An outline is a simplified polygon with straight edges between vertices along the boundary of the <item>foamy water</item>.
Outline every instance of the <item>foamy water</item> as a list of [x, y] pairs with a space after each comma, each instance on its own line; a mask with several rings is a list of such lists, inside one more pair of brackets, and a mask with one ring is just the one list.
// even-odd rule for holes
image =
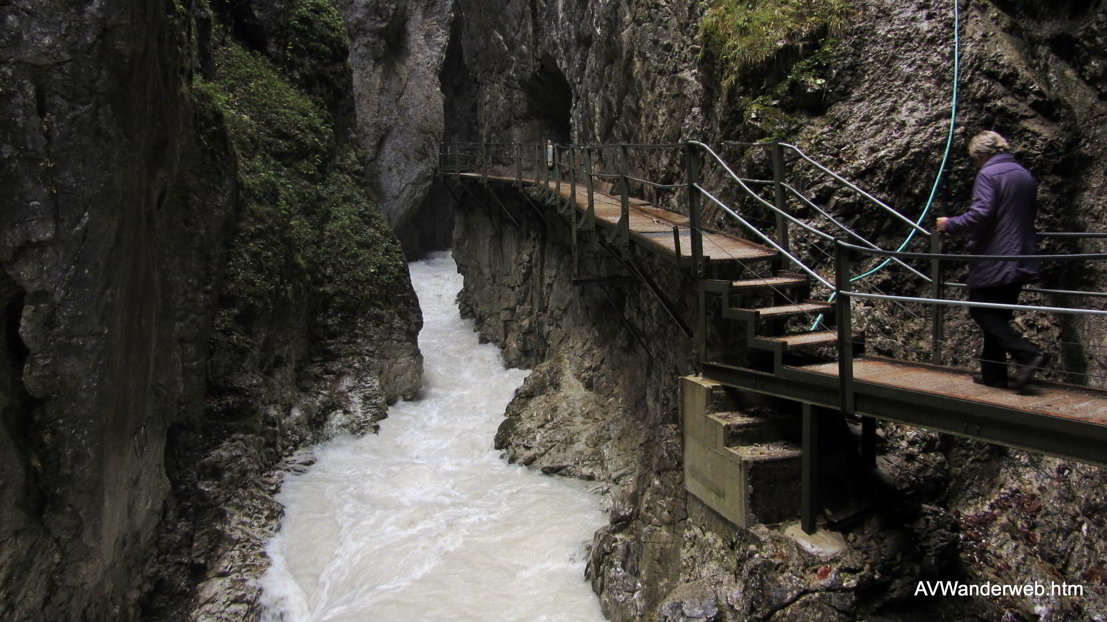
[[410, 265], [412, 278], [424, 314], [424, 326], [418, 341], [425, 358], [424, 388], [418, 400], [392, 405], [379, 433], [356, 440], [346, 435], [315, 448], [316, 462], [306, 473], [288, 476], [277, 499], [287, 508], [281, 527], [266, 549], [274, 562], [262, 580], [266, 619], [291, 621], [430, 621], [485, 620], [532, 622], [583, 622], [604, 620], [597, 599], [583, 577], [587, 542], [606, 521], [599, 496], [588, 491], [583, 483], [545, 476], [505, 462], [491, 444], [507, 403], [528, 372], [505, 369], [497, 347], [479, 343], [471, 322], [461, 320], [454, 302], [462, 282], [450, 255], [443, 253]]

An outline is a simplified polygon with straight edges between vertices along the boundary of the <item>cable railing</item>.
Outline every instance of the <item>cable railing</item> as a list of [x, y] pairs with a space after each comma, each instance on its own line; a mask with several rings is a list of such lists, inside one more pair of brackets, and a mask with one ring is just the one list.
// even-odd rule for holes
[[854, 191], [889, 214], [906, 224], [917, 232], [929, 237], [931, 233], [909, 219], [893, 208], [889, 206], [855, 184], [847, 180], [830, 169], [821, 164], [806, 154], [796, 146], [781, 142], [781, 146], [792, 151], [821, 171], [833, 178], [846, 187]]
[[[590, 184], [593, 179], [621, 182], [618, 193], [629, 192], [629, 184], [633, 183], [663, 190], [676, 190], [687, 187], [687, 183], [662, 183], [629, 174], [629, 152], [687, 149], [689, 145], [699, 148], [725, 172], [725, 177], [734, 182], [743, 193], [777, 216], [777, 240], [783, 247], [788, 248], [787, 224], [792, 223], [811, 230], [786, 210], [786, 196], [790, 194], [817, 211], [848, 236], [864, 244], [878, 247], [862, 235], [832, 217], [785, 180], [784, 162], [786, 152], [808, 162], [849, 190], [864, 198], [881, 211], [888, 213], [917, 231], [929, 236], [930, 232], [914, 223], [878, 198], [813, 159], [797, 147], [786, 143], [751, 143], [728, 141], [727, 146], [768, 148], [773, 156], [773, 180], [751, 179], [737, 175], [722, 157], [706, 144], [698, 141], [682, 143], [650, 145], [637, 143], [564, 145], [533, 143], [520, 145], [522, 151], [528, 151], [533, 155], [527, 158], [496, 158], [496, 148], [513, 147], [511, 143], [489, 143], [467, 145], [467, 151], [449, 148], [441, 160], [449, 165], [448, 172], [479, 170], [483, 173], [516, 160], [515, 170], [517, 181], [521, 180], [523, 159], [538, 183], [568, 181], [566, 173], [572, 173], [578, 182], [582, 180]], [[584, 153], [591, 169], [593, 152], [601, 161], [601, 170], [584, 170], [579, 166], [567, 165], [564, 154]], [[774, 201], [765, 200], [750, 186], [776, 186], [777, 194]], [[610, 172], [611, 165], [603, 154], [618, 153], [618, 172]], [[907, 269], [925, 277], [909, 266], [902, 265]]]

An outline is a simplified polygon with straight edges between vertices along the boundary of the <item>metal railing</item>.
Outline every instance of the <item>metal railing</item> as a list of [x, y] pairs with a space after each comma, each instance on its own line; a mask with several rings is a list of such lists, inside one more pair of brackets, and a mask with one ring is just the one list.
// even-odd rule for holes
[[[964, 288], [963, 284], [943, 281], [942, 262], [987, 260], [979, 256], [942, 254], [941, 236], [928, 231], [867, 191], [812, 158], [797, 147], [786, 143], [724, 143], [729, 146], [768, 149], [772, 165], [772, 179], [752, 179], [740, 176], [711, 146], [695, 140], [676, 144], [652, 145], [622, 143], [603, 145], [565, 145], [534, 143], [493, 143], [448, 145], [439, 161], [439, 174], [478, 173], [483, 180], [494, 177], [519, 183], [532, 182], [549, 190], [559, 202], [566, 184], [569, 192], [562, 214], [570, 218], [573, 251], [576, 258], [577, 231], [595, 228], [597, 193], [619, 196], [619, 218], [614, 227], [617, 239], [626, 247], [630, 239], [630, 207], [633, 185], [671, 198], [668, 209], [682, 208], [689, 219], [691, 267], [698, 280], [706, 275], [702, 235], [713, 231], [703, 226], [703, 199], [753, 237], [775, 250], [782, 258], [831, 292], [832, 299], [842, 296], [885, 300], [897, 305], [927, 301], [931, 309], [931, 361], [938, 364], [942, 361], [941, 344], [944, 340], [944, 308], [956, 304], [969, 304], [945, 298], [946, 288]], [[867, 201], [878, 214], [886, 214], [908, 226], [912, 232], [929, 238], [929, 253], [894, 252], [880, 247], [799, 190], [788, 179], [787, 156], [809, 164], [843, 189]], [[854, 291], [849, 284], [856, 279], [837, 262], [842, 248], [859, 255], [879, 257], [929, 286], [929, 298]], [[632, 153], [678, 150], [677, 158], [683, 165], [683, 180], [659, 182], [632, 170]], [[809, 236], [816, 242], [807, 247], [818, 249], [835, 265], [821, 271], [792, 250], [794, 233]], [[704, 186], [705, 169], [710, 166], [738, 194], [730, 201]], [[771, 236], [736, 203], [745, 200], [771, 214], [775, 230]], [[1107, 298], [1107, 293], [1054, 289], [1026, 288], [1029, 292], [1047, 295], [1082, 295]], [[801, 218], [789, 210], [790, 198], [826, 221], [823, 227]], [[1107, 233], [1050, 232], [1039, 234], [1044, 238], [1107, 238]], [[1064, 307], [1013, 306], [1021, 309], [1078, 312]], [[587, 193], [583, 215], [576, 208], [578, 188]], [[1082, 255], [1035, 256], [1039, 259], [1063, 258], [1080, 260], [1098, 256]], [[682, 257], [679, 233], [674, 225], [674, 247], [678, 257]], [[701, 299], [699, 336], [702, 341], [706, 319]], [[908, 262], [919, 262], [930, 267], [927, 273]], [[833, 243], [834, 251], [820, 250], [827, 243]], [[772, 186], [771, 198], [759, 192]], [[852, 270], [856, 262], [848, 261], [845, 268]], [[701, 341], [698, 352], [705, 351]]]
[[[830, 282], [789, 252], [791, 244], [789, 227], [793, 226], [828, 243], [835, 238], [788, 212], [789, 197], [796, 197], [804, 206], [812, 207], [831, 224], [850, 238], [875, 249], [880, 247], [833, 217], [786, 181], [785, 152], [793, 153], [799, 158], [809, 162], [846, 188], [869, 201], [881, 211], [890, 213], [926, 235], [930, 234], [872, 195], [819, 163], [794, 146], [783, 143], [725, 143], [768, 149], [773, 165], [773, 179], [751, 179], [740, 176], [707, 144], [695, 140], [682, 143], [654, 145], [647, 144], [567, 145], [532, 143], [491, 143], [448, 145], [443, 151], [439, 170], [440, 174], [477, 173], [486, 178], [491, 175], [523, 181], [524, 176], [560, 195], [563, 183], [569, 184], [571, 194], [580, 183], [586, 187], [588, 195], [584, 227], [594, 227], [595, 215], [594, 195], [598, 183], [611, 183], [620, 199], [620, 218], [616, 228], [624, 243], [629, 235], [629, 207], [632, 184], [658, 191], [678, 191], [683, 188], [700, 193], [723, 212], [734, 218], [741, 210], [700, 186], [697, 190], [688, 182], [691, 176], [702, 177], [705, 165], [717, 166], [740, 191], [740, 197], [745, 197], [768, 209], [775, 216], [775, 232], [770, 245], [784, 252], [789, 262], [827, 287]], [[684, 178], [681, 183], [662, 183], [631, 173], [631, 152], [683, 150]], [[690, 207], [691, 197], [686, 195], [680, 203], [691, 220], [701, 220]], [[773, 186], [773, 200], [766, 200], [753, 187]], [[747, 220], [735, 218], [744, 230], [762, 229]], [[904, 268], [923, 278], [928, 278], [913, 267], [894, 260]], [[701, 223], [691, 223], [694, 233], [703, 234]]]
[[[849, 281], [855, 256], [864, 255], [926, 260], [940, 264], [944, 262], [972, 263], [986, 261], [1098, 261], [1107, 260], [1107, 253], [1095, 253], [1051, 255], [971, 255], [928, 253], [914, 253], [877, 250], [851, 244], [839, 239], [835, 245], [835, 266], [836, 316], [839, 334], [838, 345], [838, 368], [842, 413], [854, 413], [854, 382], [851, 303], [854, 298], [868, 300], [884, 300], [902, 303], [918, 303], [943, 307], [954, 306], [1044, 312], [1063, 314], [1097, 316], [1107, 316], [1107, 309], [1095, 309], [1019, 304], [1001, 304], [950, 299], [939, 296], [925, 297], [876, 294], [851, 289]], [[1087, 237], [1101, 237], [1098, 233]], [[937, 282], [941, 282], [939, 270]], [[1074, 292], [1092, 294], [1097, 292]], [[933, 347], [939, 347], [937, 341]]]

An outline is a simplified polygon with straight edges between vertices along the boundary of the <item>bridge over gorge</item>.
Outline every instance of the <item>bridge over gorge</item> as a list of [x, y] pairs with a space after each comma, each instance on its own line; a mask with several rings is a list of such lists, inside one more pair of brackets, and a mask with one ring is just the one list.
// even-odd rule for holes
[[[839, 175], [791, 145], [780, 143], [727, 143], [743, 150], [760, 150], [773, 179], [742, 178], [707, 144], [691, 142], [671, 145], [550, 145], [504, 144], [448, 145], [440, 157], [440, 173], [458, 198], [463, 194], [509, 226], [519, 226], [515, 215], [493, 192], [479, 192], [480, 185], [506, 184], [521, 188], [526, 202], [546, 222], [560, 221], [569, 231], [574, 270], [582, 280], [588, 277], [586, 248], [600, 249], [646, 286], [687, 338], [694, 339], [700, 375], [680, 379], [686, 489], [727, 519], [740, 526], [783, 519], [796, 510], [795, 499], [750, 494], [753, 489], [795, 489], [779, 485], [800, 479], [799, 508], [803, 530], [813, 533], [819, 504], [819, 417], [834, 411], [859, 420], [860, 456], [875, 465], [876, 418], [1099, 465], [1107, 465], [1107, 391], [1088, 387], [1088, 376], [1060, 369], [1046, 371], [1070, 382], [1036, 381], [1026, 395], [972, 383], [973, 370], [945, 365], [945, 310], [966, 305], [963, 284], [945, 281], [950, 265], [996, 258], [942, 253], [940, 237]], [[856, 306], [887, 304], [893, 313], [929, 327], [929, 353], [909, 352], [899, 358], [865, 352], [865, 334], [854, 330]], [[802, 191], [792, 172], [802, 165], [808, 175], [852, 200], [850, 221], [901, 225], [906, 240], [895, 252], [880, 247]], [[1028, 288], [1034, 299], [1076, 301], [1077, 306], [977, 304], [1088, 320], [1103, 319], [1105, 292]], [[770, 396], [798, 403], [803, 414], [799, 444], [780, 441], [768, 417], [737, 409], [734, 393]], [[689, 272], [696, 286], [695, 318], [682, 317], [679, 306], [634, 259], [640, 252], [652, 254]], [[681, 169], [679, 178], [648, 180], [631, 173], [632, 156], [639, 162], [662, 162], [664, 170]], [[1107, 233], [1044, 233], [1057, 245], [1092, 245]], [[1067, 263], [1105, 260], [1106, 253], [1038, 254], [1043, 261]], [[728, 233], [704, 225], [705, 208], [730, 223]], [[903, 251], [914, 238], [930, 247], [926, 253]], [[900, 293], [887, 293], [868, 276], [886, 271], [881, 284]]]

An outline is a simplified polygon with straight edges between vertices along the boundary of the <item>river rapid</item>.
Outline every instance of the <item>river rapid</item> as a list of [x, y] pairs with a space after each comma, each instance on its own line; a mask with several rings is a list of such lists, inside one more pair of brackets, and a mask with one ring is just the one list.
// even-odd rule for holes
[[409, 265], [424, 317], [419, 343], [425, 358], [424, 386], [417, 400], [393, 404], [378, 434], [357, 439], [344, 435], [314, 448], [315, 463], [303, 473], [287, 475], [277, 499], [286, 507], [280, 529], [266, 549], [273, 562], [263, 578], [264, 619], [276, 621], [405, 621], [486, 620], [532, 622], [602, 622], [598, 601], [583, 577], [587, 543], [606, 520], [599, 497], [582, 482], [545, 476], [505, 462], [491, 444], [512, 395], [529, 372], [505, 368], [497, 347], [479, 343], [472, 321], [462, 320], [454, 300], [463, 283], [448, 252]]

